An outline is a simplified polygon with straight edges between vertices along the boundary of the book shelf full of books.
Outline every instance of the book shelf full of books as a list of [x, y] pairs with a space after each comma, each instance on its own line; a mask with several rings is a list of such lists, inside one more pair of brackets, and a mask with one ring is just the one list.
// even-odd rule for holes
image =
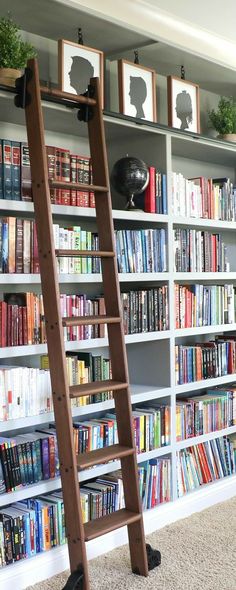
[[[123, 198], [113, 192], [113, 213], [130, 378], [134, 433], [138, 457], [140, 492], [144, 510], [146, 532], [233, 495], [236, 481], [236, 294], [235, 231], [236, 227], [235, 148], [220, 141], [194, 137], [155, 125], [142, 124], [141, 128], [131, 119], [111, 116], [107, 113], [104, 118], [108, 144], [109, 167], [126, 152], [141, 158], [160, 175], [166, 177], [166, 212], [154, 213], [149, 201], [145, 211], [125, 212]], [[1, 205], [0, 314], [0, 454], [2, 469], [0, 480], [0, 553], [1, 557], [0, 582], [2, 588], [17, 576], [22, 589], [32, 573], [33, 580], [42, 579], [66, 567], [67, 560], [58, 457], [48, 370], [43, 308], [40, 292], [32, 201], [23, 199], [21, 170], [17, 198], [12, 198], [12, 188], [5, 199], [4, 188], [6, 173], [3, 168]], [[106, 332], [91, 327], [82, 332], [64, 331], [70, 384], [110, 377], [112, 370], [109, 361]], [[86, 268], [79, 259], [74, 263], [58, 262], [62, 312], [104, 313], [100, 269], [89, 264]], [[78, 453], [113, 443], [117, 438], [112, 396], [108, 393], [94, 399], [85, 399], [83, 405], [73, 407], [74, 439]], [[117, 461], [79, 473], [84, 519], [94, 518], [122, 506], [123, 499], [119, 465]], [[95, 210], [87, 201], [71, 201], [68, 193], [59, 204], [52, 194], [56, 244], [64, 248], [83, 243], [85, 250], [91, 242], [97, 248]], [[76, 129], [70, 135], [54, 130], [59, 108], [50, 105], [50, 115], [47, 119], [47, 144], [67, 153], [67, 164], [70, 176], [70, 155], [89, 157], [86, 137], [78, 138]], [[23, 114], [16, 113], [11, 102], [6, 119], [2, 121], [1, 140], [18, 143], [19, 155], [26, 140]], [[17, 533], [25, 531], [25, 541], [20, 546], [16, 541], [6, 549], [6, 535], [14, 524]], [[125, 541], [123, 530], [107, 535], [102, 550]], [[89, 555], [94, 556], [102, 551], [97, 542], [89, 544]], [[73, 115], [61, 106], [64, 119], [69, 121]], [[155, 181], [152, 187], [152, 199], [158, 198]], [[33, 576], [36, 561], [41, 578]], [[26, 528], [31, 526], [35, 532], [28, 537]]]

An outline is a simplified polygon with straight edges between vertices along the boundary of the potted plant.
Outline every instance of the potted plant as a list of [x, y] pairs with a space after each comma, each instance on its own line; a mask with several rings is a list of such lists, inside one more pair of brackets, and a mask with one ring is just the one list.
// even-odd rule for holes
[[220, 138], [230, 141], [236, 141], [236, 101], [233, 97], [227, 98], [221, 97], [216, 112], [214, 109], [209, 112], [209, 118], [213, 127], [218, 131]]
[[19, 32], [20, 28], [12, 19], [10, 16], [0, 18], [0, 84], [11, 86], [15, 86], [15, 79], [21, 76], [21, 71], [26, 65], [28, 59], [36, 56], [36, 51], [30, 43], [22, 41]]

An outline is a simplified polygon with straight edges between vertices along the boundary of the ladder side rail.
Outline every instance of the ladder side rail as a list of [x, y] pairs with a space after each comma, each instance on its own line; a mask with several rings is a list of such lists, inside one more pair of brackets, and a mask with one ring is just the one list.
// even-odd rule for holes
[[[93, 110], [93, 116], [88, 123], [91, 160], [92, 160], [94, 185], [108, 186], [108, 192], [100, 193], [95, 193], [95, 201], [98, 233], [99, 237], [99, 249], [104, 250], [116, 250], [115, 244], [111, 197], [104, 126], [99, 88], [99, 82], [97, 78], [93, 78], [90, 82], [95, 91], [96, 106]], [[108, 259], [102, 259], [101, 263], [102, 267], [103, 282], [106, 311], [108, 315], [120, 315], [121, 323], [107, 326], [113, 379], [129, 383], [128, 368], [120, 300], [120, 292], [116, 257]], [[141, 502], [139, 493], [137, 461], [136, 455], [132, 455], [121, 460], [126, 509], [133, 511], [140, 514], [140, 521], [128, 525], [128, 532], [132, 570], [146, 576], [148, 575], [148, 567], [143, 523]], [[129, 387], [114, 394], [115, 406], [119, 440], [120, 444], [134, 446], [134, 439], [132, 425], [132, 411]]]
[[57, 266], [54, 243], [50, 196], [48, 180], [48, 172], [45, 147], [43, 118], [40, 95], [38, 68], [36, 60], [32, 59], [27, 63], [33, 74], [28, 84], [28, 91], [31, 99], [25, 110], [32, 179], [32, 185], [39, 254], [40, 272], [46, 322], [46, 330], [55, 420], [56, 424], [61, 476], [66, 518], [66, 527], [68, 531], [68, 543], [71, 571], [76, 570], [79, 565], [83, 564], [84, 576], [84, 590], [88, 590], [89, 586], [86, 554], [78, 478], [77, 465], [73, 440], [73, 433], [64, 341], [60, 310], [60, 299]]

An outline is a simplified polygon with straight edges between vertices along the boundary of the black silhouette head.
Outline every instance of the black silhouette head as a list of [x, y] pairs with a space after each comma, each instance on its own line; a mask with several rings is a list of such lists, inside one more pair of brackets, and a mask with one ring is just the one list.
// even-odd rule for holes
[[129, 94], [130, 98], [130, 102], [136, 109], [136, 116], [140, 118], [145, 118], [145, 114], [143, 108], [143, 103], [145, 102], [147, 95], [147, 88], [145, 80], [142, 77], [130, 76], [130, 89]]
[[78, 95], [83, 93], [87, 90], [90, 79], [94, 76], [94, 68], [92, 64], [86, 59], [82, 57], [78, 56], [72, 56], [72, 62], [71, 69], [69, 73], [70, 80], [70, 84], [75, 90]]
[[192, 107], [192, 103], [190, 94], [185, 91], [187, 90], [184, 90], [176, 95], [176, 112], [177, 116], [181, 121], [181, 125], [180, 129], [187, 129], [189, 128], [189, 124], [192, 122], [193, 118]]

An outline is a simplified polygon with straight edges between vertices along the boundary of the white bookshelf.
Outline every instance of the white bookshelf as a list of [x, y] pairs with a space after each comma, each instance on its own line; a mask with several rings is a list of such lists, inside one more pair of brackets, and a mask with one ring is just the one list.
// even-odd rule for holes
[[[173, 230], [179, 226], [223, 233], [231, 252], [236, 253], [236, 242], [235, 238], [236, 222], [178, 217], [172, 215], [170, 177], [171, 171], [182, 172], [186, 177], [204, 175], [220, 177], [230, 175], [235, 182], [235, 161], [236, 147], [232, 144], [217, 140], [179, 132], [159, 125], [139, 124], [135, 121], [106, 113], [104, 117], [110, 171], [116, 160], [126, 153], [133, 154], [167, 173], [168, 191], [168, 215], [159, 215], [140, 212], [128, 212], [123, 209], [121, 200], [115, 196], [113, 214], [115, 228], [166, 228], [168, 248], [167, 247], [168, 271], [161, 273], [120, 273], [119, 279], [123, 289], [146, 288], [167, 284], [169, 289], [169, 327], [168, 331], [133, 334], [125, 336], [131, 380], [131, 404], [148, 403], [166, 398], [171, 406], [171, 445], [138, 455], [138, 463], [149, 459], [166, 456], [171, 457], [172, 471], [172, 501], [144, 513], [144, 520], [146, 533], [228, 498], [235, 494], [236, 476], [231, 476], [208, 485], [177, 499], [176, 470], [176, 452], [189, 446], [236, 432], [236, 426], [183, 441], [176, 442], [175, 416], [176, 396], [202, 391], [206, 388], [231, 384], [236, 381], [236, 374], [180, 385], [175, 385], [175, 344], [191, 342], [218, 333], [236, 331], [236, 324], [183, 329], [175, 330], [174, 291], [175, 283], [198, 282], [216, 284], [236, 282], [236, 267], [232, 253], [231, 272], [227, 273], [174, 273], [174, 247]], [[68, 566], [67, 546], [63, 546], [0, 570], [0, 590], [8, 590], [11, 586], [21, 590], [34, 583], [61, 571]], [[43, 106], [47, 133], [46, 140], [53, 145], [63, 146], [79, 153], [87, 153], [88, 142], [83, 127], [78, 123], [74, 112], [63, 106], [45, 102]], [[0, 119], [1, 137], [24, 140], [26, 136], [23, 113], [13, 105], [13, 94], [0, 90]], [[86, 227], [95, 228], [95, 209], [53, 205], [52, 210], [54, 220], [65, 225], [79, 222]], [[7, 359], [14, 360], [14, 364], [30, 364], [48, 351], [46, 345], [41, 345], [0, 348], [1, 365]], [[71, 285], [75, 292], [81, 287], [88, 293], [101, 293], [101, 274], [81, 275], [59, 275], [60, 288], [68, 293]], [[41, 482], [0, 496], [0, 505], [3, 506], [17, 500], [47, 493], [60, 487], [60, 478]], [[30, 288], [40, 290], [40, 275], [0, 275], [0, 290], [3, 294], [8, 289], [14, 292]], [[53, 413], [6, 421], [0, 425], [1, 433], [26, 431], [53, 421]], [[125, 529], [104, 536], [102, 544], [99, 539], [88, 544], [88, 557], [93, 557], [127, 541]], [[33, 203], [2, 200], [1, 205], [1, 216], [12, 215], [33, 218]], [[108, 352], [108, 342], [106, 338], [64, 343], [66, 351], [86, 350]], [[104, 413], [114, 407], [113, 400], [72, 409], [73, 416], [89, 417], [96, 414]], [[80, 481], [112, 471], [120, 466], [119, 460], [105, 465], [97, 466], [78, 475]], [[127, 41], [129, 34], [128, 30], [123, 32], [124, 46], [128, 46]], [[66, 16], [70, 15], [70, 6], [64, 6]], [[29, 0], [23, 0], [24, 8], [30, 7]], [[27, 10], [24, 23], [27, 30]], [[52, 37], [57, 38], [58, 33], [54, 31]], [[96, 17], [93, 24], [96, 31]]]

